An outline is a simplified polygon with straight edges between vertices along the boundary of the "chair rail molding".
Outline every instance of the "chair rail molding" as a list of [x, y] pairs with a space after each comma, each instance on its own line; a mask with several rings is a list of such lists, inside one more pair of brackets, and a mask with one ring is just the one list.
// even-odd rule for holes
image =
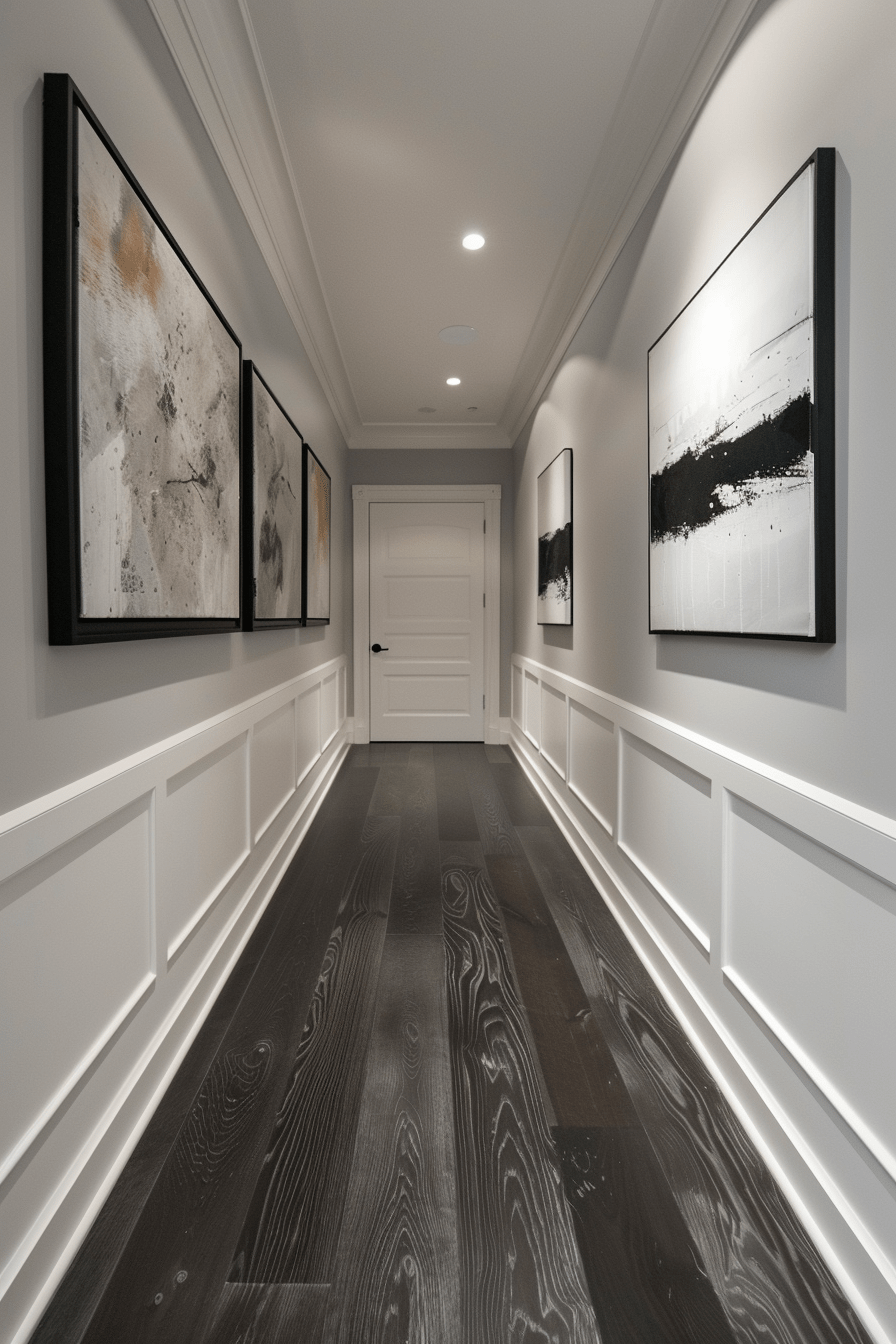
[[369, 584], [370, 580], [369, 549], [370, 524], [369, 507], [371, 502], [419, 503], [483, 502], [485, 511], [485, 574], [486, 610], [491, 616], [485, 621], [484, 658], [485, 716], [485, 743], [499, 744], [501, 740], [501, 721], [499, 715], [500, 635], [500, 569], [501, 485], [400, 485], [353, 485], [353, 543], [354, 609], [353, 652], [354, 686], [354, 742], [365, 743], [370, 741], [369, 688]]
[[896, 822], [517, 653], [512, 656], [511, 748], [741, 1119], [875, 1339], [883, 1344], [896, 1337], [896, 1071], [881, 1064], [892, 1057], [892, 1024], [896, 1016]]

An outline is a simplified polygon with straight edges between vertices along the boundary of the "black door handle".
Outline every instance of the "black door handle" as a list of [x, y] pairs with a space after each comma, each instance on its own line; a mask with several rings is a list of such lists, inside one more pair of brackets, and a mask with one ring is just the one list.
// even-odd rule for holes
[[388, 647], [384, 648], [378, 643], [374, 643], [371, 647], [371, 652], [377, 653], [385, 651], [389, 651]]

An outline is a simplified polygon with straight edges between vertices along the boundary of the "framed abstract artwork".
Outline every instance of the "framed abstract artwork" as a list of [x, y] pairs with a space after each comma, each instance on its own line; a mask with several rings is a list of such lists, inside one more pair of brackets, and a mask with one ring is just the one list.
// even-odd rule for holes
[[45, 440], [49, 642], [71, 644], [239, 630], [241, 617], [240, 458], [241, 344], [68, 75], [48, 74], [44, 81], [43, 281]]
[[331, 525], [331, 478], [310, 447], [306, 443], [304, 485], [305, 512], [304, 623], [309, 626], [329, 624], [330, 619], [330, 547]]
[[537, 606], [537, 623], [543, 625], [572, 625], [572, 450], [568, 448], [561, 451], [537, 477], [538, 583]]
[[834, 490], [834, 310], [835, 150], [818, 148], [648, 351], [648, 390], [650, 509], [649, 590], [650, 631], [828, 642], [835, 641]]
[[243, 408], [243, 526], [244, 584], [243, 607], [244, 629], [255, 629], [302, 625], [303, 612], [302, 580], [303, 570], [303, 495], [304, 439], [252, 361], [244, 361]]

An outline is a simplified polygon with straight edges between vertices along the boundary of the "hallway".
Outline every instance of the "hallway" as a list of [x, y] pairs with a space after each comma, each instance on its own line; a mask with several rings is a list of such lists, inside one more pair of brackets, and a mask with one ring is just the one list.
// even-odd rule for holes
[[170, 1344], [284, 1344], [292, 1340], [429, 1342], [602, 1341], [606, 1344], [823, 1344], [868, 1339], [753, 1148], [510, 752], [501, 746], [376, 744], [353, 749], [220, 998], [33, 1337], [36, 1344], [102, 1344], [157, 1340]]

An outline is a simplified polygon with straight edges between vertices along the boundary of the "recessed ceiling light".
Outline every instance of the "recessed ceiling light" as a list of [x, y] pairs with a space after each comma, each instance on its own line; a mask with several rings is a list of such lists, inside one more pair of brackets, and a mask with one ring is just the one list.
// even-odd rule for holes
[[456, 386], [460, 384], [461, 380], [459, 377], [450, 377], [446, 379], [447, 385], [452, 386]]
[[439, 333], [439, 337], [444, 343], [462, 345], [474, 342], [478, 339], [478, 333], [474, 327], [458, 325], [444, 328]]
[[479, 407], [475, 406], [468, 406], [467, 410], [473, 412], [477, 411]]
[[418, 413], [422, 413], [429, 414], [435, 413], [436, 409], [430, 406], [423, 406], [418, 409]]
[[479, 250], [484, 246], [485, 240], [481, 234], [477, 233], [471, 233], [462, 238], [462, 244], [465, 249], [470, 250]]

